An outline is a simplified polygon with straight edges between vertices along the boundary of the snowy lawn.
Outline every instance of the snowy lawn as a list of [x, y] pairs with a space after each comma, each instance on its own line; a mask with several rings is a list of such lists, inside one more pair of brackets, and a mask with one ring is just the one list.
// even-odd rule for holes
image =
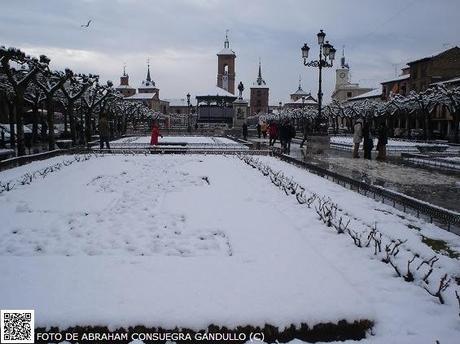
[[[184, 143], [189, 144], [222, 145], [224, 144], [233, 145], [237, 144], [240, 145], [239, 143], [230, 139], [222, 137], [216, 137], [194, 136], [168, 136], [164, 135], [164, 137], [159, 137], [159, 144], [166, 143]], [[142, 137], [130, 137], [117, 140], [112, 143], [125, 143], [146, 144], [150, 144], [150, 136], [144, 136]]]
[[[393, 270], [374, 256], [368, 248], [358, 249], [346, 235], [338, 235], [320, 222], [317, 213], [279, 190], [268, 179], [236, 157], [188, 155], [175, 156], [165, 155], [131, 156], [109, 155], [71, 164], [0, 195], [0, 277], [0, 309], [35, 309], [36, 326], [57, 326], [96, 325], [114, 327], [139, 325], [201, 329], [213, 324], [232, 328], [239, 325], [262, 326], [266, 323], [280, 327], [305, 323], [311, 326], [319, 323], [366, 319], [375, 321], [374, 336], [368, 339], [373, 343], [404, 343], [427, 342], [455, 343], [460, 335], [458, 308], [453, 293], [455, 282], [445, 293], [446, 304], [442, 305], [419, 285], [397, 278]], [[458, 259], [453, 257], [460, 249], [460, 238], [376, 202], [274, 158], [260, 157], [261, 161], [291, 177], [310, 190], [331, 198], [360, 226], [376, 224], [385, 236], [407, 240], [403, 246], [425, 257], [438, 256], [431, 290], [436, 289], [436, 278], [447, 272], [451, 277], [460, 275]], [[20, 180], [21, 176], [74, 157], [63, 156], [0, 172], [0, 181]], [[450, 252], [435, 252], [423, 239], [440, 240], [448, 245]]]

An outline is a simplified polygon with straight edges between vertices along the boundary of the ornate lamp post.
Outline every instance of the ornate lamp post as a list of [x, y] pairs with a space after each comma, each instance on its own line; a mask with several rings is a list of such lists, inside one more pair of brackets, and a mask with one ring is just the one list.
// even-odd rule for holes
[[310, 48], [306, 42], [301, 49], [302, 55], [303, 60], [306, 67], [314, 67], [319, 69], [318, 101], [318, 125], [320, 121], [322, 114], [322, 95], [323, 97], [322, 88], [322, 68], [329, 68], [333, 66], [333, 62], [335, 58], [336, 49], [329, 42], [324, 40], [326, 35], [321, 29], [317, 36], [319, 48], [319, 59], [317, 60], [307, 61]]

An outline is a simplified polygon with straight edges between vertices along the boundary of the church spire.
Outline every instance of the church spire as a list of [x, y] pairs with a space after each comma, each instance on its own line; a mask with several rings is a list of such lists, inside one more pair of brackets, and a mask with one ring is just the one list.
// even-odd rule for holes
[[150, 81], [149, 82], [151, 81], [150, 70], [150, 63], [148, 58], [147, 60], [148, 70], [147, 74], [146, 81]]
[[259, 57], [259, 64], [258, 73], [257, 82], [256, 80], [257, 85], [261, 86], [266, 84], [266, 83], [262, 77], [261, 66], [261, 61]]
[[302, 90], [301, 81], [301, 75], [299, 75], [299, 83], [298, 90]]
[[346, 61], [345, 59], [345, 55], [344, 51], [345, 45], [343, 45], [342, 48], [341, 66], [341, 68], [347, 68], [348, 70], [349, 66], [345, 61]]
[[229, 48], [229, 43], [228, 36], [229, 28], [228, 30], [227, 28], [226, 33], [224, 44], [224, 48]]

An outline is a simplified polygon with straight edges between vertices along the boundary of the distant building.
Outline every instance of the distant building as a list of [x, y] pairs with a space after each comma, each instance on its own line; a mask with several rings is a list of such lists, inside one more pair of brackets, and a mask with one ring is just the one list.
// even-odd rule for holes
[[262, 77], [261, 67], [261, 63], [259, 60], [259, 67], [257, 80], [254, 84], [250, 89], [250, 115], [254, 115], [260, 113], [269, 113], [269, 88], [265, 81]]
[[341, 63], [340, 67], [336, 69], [336, 80], [335, 89], [332, 94], [331, 98], [340, 102], [343, 102], [350, 98], [355, 97], [372, 90], [372, 88], [368, 88], [360, 87], [358, 83], [352, 83], [350, 75], [350, 67], [346, 62], [344, 52], [342, 54]]
[[128, 97], [133, 95], [136, 93], [136, 89], [130, 86], [129, 83], [129, 76], [126, 72], [125, 66], [123, 69], [123, 74], [120, 78], [120, 85], [115, 89], [123, 95], [123, 97]]
[[385, 100], [389, 99], [391, 94], [397, 94], [406, 95], [411, 91], [422, 92], [434, 84], [445, 82], [449, 80], [454, 80], [460, 77], [460, 47], [454, 47], [439, 53], [431, 56], [418, 59], [407, 63], [408, 66], [402, 69], [401, 75], [392, 79], [382, 82], [382, 93]]
[[217, 53], [218, 60], [217, 85], [196, 93], [196, 109], [197, 115], [195, 120], [199, 123], [219, 123], [232, 125], [234, 116], [233, 103], [238, 97], [234, 95], [235, 89], [235, 61], [236, 55], [234, 51], [229, 48], [228, 34], [226, 36], [223, 49]]
[[391, 79], [381, 82], [382, 87], [381, 91], [383, 100], [387, 100], [390, 98], [390, 94], [398, 94], [406, 96], [409, 91], [410, 87], [410, 72], [409, 68], [403, 68], [401, 75]]
[[364, 93], [355, 97], [353, 97], [348, 99], [347, 102], [353, 102], [366, 100], [381, 101], [382, 101], [382, 92], [380, 88], [375, 88], [377, 89], [372, 89], [371, 91]]
[[[168, 113], [169, 102], [160, 99], [159, 94], [159, 88], [156, 87], [155, 83], [152, 79], [150, 73], [150, 67], [148, 63], [148, 67], [146, 79], [142, 81], [141, 85], [138, 89], [138, 92], [126, 97], [126, 100], [138, 102], [142, 102], [152, 110], [166, 114]], [[121, 81], [126, 80], [127, 85], [128, 81], [127, 75], [121, 77]], [[116, 90], [120, 89], [123, 90], [123, 87], [119, 88]]]
[[311, 92], [307, 92], [302, 89], [301, 83], [301, 79], [299, 76], [299, 83], [298, 88], [295, 92], [290, 94], [290, 100], [286, 102], [285, 101], [284, 107], [287, 108], [295, 108], [312, 107], [317, 108], [318, 106], [317, 100], [311, 95]]
[[235, 94], [235, 61], [236, 55], [234, 51], [229, 48], [229, 43], [228, 36], [226, 33], [226, 38], [224, 42], [224, 48], [217, 53], [218, 61], [217, 86], [223, 89], [232, 94]]
[[428, 88], [432, 83], [439, 82], [460, 76], [460, 48], [456, 46], [433, 56], [421, 58], [407, 63], [410, 69], [410, 89], [419, 92]]

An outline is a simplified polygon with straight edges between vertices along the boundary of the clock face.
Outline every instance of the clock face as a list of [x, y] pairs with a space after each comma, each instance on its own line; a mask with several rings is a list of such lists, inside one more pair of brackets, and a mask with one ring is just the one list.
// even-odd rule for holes
[[344, 76], [347, 75], [343, 72], [342, 71], [339, 75], [341, 79], [342, 77], [342, 79], [346, 77]]

